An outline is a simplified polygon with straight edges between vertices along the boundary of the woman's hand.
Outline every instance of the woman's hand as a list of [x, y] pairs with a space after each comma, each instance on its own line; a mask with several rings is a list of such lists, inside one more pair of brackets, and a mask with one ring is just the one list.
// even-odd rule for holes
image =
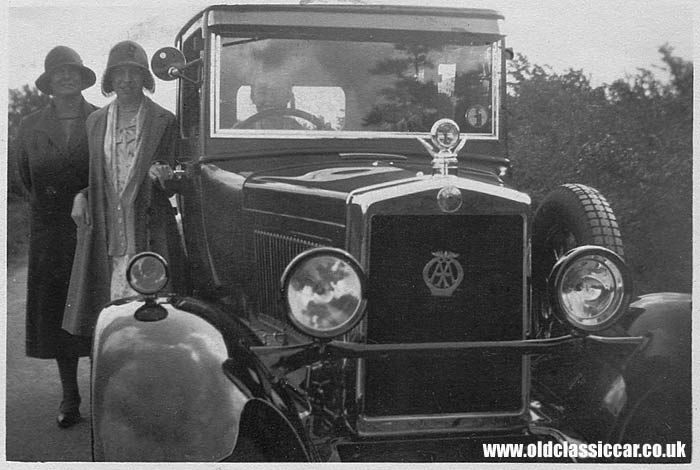
[[81, 192], [75, 196], [72, 207], [71, 216], [73, 220], [77, 226], [85, 225], [89, 225], [90, 221], [88, 207], [88, 201], [86, 196]]
[[165, 189], [165, 183], [173, 179], [174, 174], [173, 170], [169, 164], [160, 162], [154, 162], [151, 166], [149, 170], [149, 176], [152, 181], [158, 181], [162, 189]]

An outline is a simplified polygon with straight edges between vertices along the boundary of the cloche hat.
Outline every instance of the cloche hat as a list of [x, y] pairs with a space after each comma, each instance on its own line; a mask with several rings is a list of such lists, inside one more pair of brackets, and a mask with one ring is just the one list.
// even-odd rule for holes
[[90, 69], [84, 66], [80, 55], [74, 50], [66, 46], [59, 45], [50, 50], [45, 59], [44, 64], [45, 70], [35, 82], [38, 89], [45, 94], [51, 95], [52, 91], [50, 82], [52, 72], [59, 67], [67, 65], [72, 66], [78, 69], [80, 73], [82, 81], [82, 89], [90, 88], [96, 81], [96, 77], [94, 72]]
[[111, 71], [116, 67], [126, 65], [131, 65], [139, 68], [143, 71], [144, 83], [144, 87], [152, 92], [156, 89], [154, 79], [150, 71], [146, 52], [137, 42], [126, 40], [116, 44], [110, 51], [106, 68], [102, 80], [102, 91], [104, 95], [108, 95], [114, 91], [111, 82]]

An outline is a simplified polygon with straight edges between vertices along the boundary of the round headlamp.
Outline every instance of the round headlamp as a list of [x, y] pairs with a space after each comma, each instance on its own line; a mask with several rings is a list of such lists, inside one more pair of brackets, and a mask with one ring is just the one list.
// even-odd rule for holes
[[456, 122], [450, 119], [444, 118], [446, 119], [441, 119], [435, 122], [430, 131], [432, 143], [440, 149], [445, 149], [449, 150], [454, 148], [458, 145], [460, 138], [460, 129]]
[[300, 254], [288, 265], [282, 277], [282, 294], [288, 316], [293, 325], [301, 331], [314, 337], [329, 338], [343, 334], [353, 328], [363, 315], [365, 307], [365, 292], [366, 280], [364, 272], [358, 262], [350, 255], [343, 250], [332, 248], [315, 248]]
[[613, 324], [626, 310], [629, 304], [632, 291], [631, 275], [624, 261], [613, 251], [597, 246], [582, 246], [572, 250], [558, 260], [553, 269], [549, 279], [550, 300], [557, 316], [562, 320], [577, 329], [587, 331], [599, 331]]
[[134, 256], [129, 263], [127, 270], [127, 280], [130, 286], [137, 292], [144, 295], [152, 295], [157, 293], [166, 286], [169, 279], [168, 267], [164, 258], [158, 254], [153, 252], [143, 252]]

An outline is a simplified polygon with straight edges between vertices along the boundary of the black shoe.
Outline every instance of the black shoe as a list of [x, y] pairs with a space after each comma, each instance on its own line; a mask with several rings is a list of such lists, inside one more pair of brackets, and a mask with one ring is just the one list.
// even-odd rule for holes
[[59, 409], [59, 413], [57, 417], [57, 425], [61, 428], [67, 428], [72, 426], [78, 423], [81, 419], [81, 415], [79, 409], [79, 403], [62, 401]]

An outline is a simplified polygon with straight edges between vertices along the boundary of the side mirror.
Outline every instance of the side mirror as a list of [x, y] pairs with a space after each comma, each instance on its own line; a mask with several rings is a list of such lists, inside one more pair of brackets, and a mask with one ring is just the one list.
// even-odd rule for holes
[[186, 62], [185, 58], [181, 51], [173, 47], [164, 47], [155, 52], [151, 60], [151, 67], [155, 75], [160, 79], [166, 81], [170, 81], [179, 78], [185, 66]]
[[194, 60], [189, 63], [187, 63], [183, 53], [174, 47], [164, 47], [155, 52], [151, 60], [151, 67], [155, 75], [160, 79], [166, 81], [171, 81], [177, 79], [184, 79], [195, 84], [199, 84], [198, 81], [186, 76], [184, 71], [193, 66], [201, 63], [201, 59]]

